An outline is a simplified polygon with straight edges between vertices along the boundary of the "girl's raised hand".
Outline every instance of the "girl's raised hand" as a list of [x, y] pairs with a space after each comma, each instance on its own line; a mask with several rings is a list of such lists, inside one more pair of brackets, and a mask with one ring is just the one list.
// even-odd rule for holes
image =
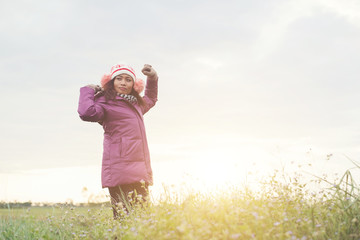
[[157, 76], [157, 74], [155, 70], [153, 69], [151, 65], [147, 64], [145, 64], [142, 70], [142, 73], [147, 76], [149, 77], [153, 77]]

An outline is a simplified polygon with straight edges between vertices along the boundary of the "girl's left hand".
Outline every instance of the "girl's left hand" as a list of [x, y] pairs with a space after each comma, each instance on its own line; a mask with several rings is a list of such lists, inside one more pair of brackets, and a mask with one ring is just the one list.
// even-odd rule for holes
[[145, 64], [142, 70], [142, 73], [147, 76], [149, 77], [153, 77], [157, 76], [157, 74], [155, 70], [153, 69], [151, 65], [147, 64]]

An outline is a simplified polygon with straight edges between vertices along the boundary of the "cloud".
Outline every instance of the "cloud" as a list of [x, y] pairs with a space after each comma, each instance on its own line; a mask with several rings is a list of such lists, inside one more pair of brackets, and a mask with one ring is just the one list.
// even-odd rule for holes
[[316, 2], [320, 5], [324, 7], [328, 10], [332, 12], [334, 12], [346, 18], [350, 23], [355, 25], [360, 28], [360, 17], [358, 13], [359, 13], [360, 9], [360, 5], [359, 1], [353, 0], [346, 1], [332, 0], [318, 0], [314, 2]]

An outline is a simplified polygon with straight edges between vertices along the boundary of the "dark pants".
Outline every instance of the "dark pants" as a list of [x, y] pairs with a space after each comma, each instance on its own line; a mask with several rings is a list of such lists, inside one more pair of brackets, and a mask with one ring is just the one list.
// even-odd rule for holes
[[143, 204], [146, 200], [148, 196], [148, 183], [143, 183], [138, 182], [136, 183], [121, 185], [114, 187], [108, 187], [110, 195], [112, 207], [113, 211], [114, 219], [118, 218], [120, 214], [119, 212], [123, 209], [125, 213], [128, 213], [131, 208], [136, 204]]

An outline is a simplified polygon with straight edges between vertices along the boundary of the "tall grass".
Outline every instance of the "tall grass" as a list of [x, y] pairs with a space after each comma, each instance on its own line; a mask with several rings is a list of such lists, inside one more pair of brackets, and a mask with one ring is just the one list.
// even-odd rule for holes
[[[300, 175], [289, 176], [284, 173], [276, 172], [268, 180], [263, 182], [261, 191], [254, 192], [246, 187], [239, 188], [233, 187], [210, 194], [206, 194], [194, 192], [180, 197], [181, 193], [173, 195], [168, 190], [156, 204], [150, 202], [145, 206], [137, 206], [128, 214], [124, 214], [120, 220], [113, 220], [111, 210], [108, 206], [93, 208], [85, 208], [55, 207], [48, 213], [41, 216], [34, 214], [32, 208], [25, 210], [19, 215], [9, 212], [0, 218], [0, 239], [160, 239], [302, 239], [360, 239], [360, 216], [359, 189], [350, 172], [348, 171], [334, 183], [324, 178], [315, 177], [311, 182], [305, 183], [300, 182]], [[306, 185], [315, 183], [320, 184], [326, 183], [328, 187], [323, 187], [318, 191], [312, 191]]]

